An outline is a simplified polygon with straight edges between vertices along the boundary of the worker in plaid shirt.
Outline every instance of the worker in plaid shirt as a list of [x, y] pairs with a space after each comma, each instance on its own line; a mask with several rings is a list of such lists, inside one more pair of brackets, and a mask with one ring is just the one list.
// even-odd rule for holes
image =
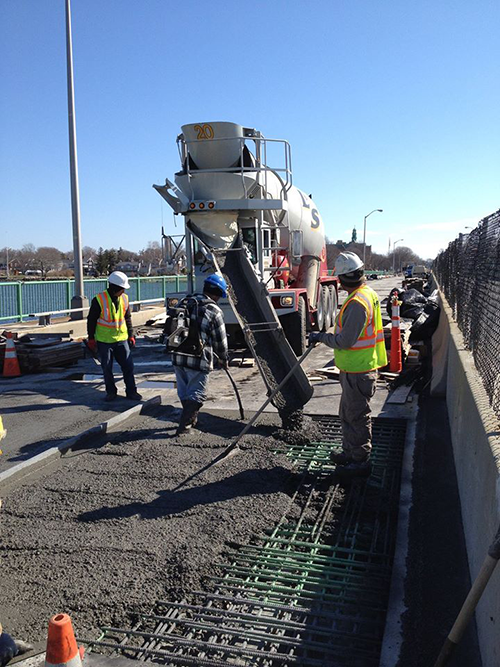
[[227, 368], [228, 345], [225, 325], [222, 312], [217, 303], [219, 299], [227, 296], [227, 283], [219, 274], [211, 274], [204, 282], [203, 294], [195, 294], [189, 299], [198, 301], [190, 310], [191, 321], [196, 320], [201, 346], [200, 354], [193, 354], [177, 351], [171, 355], [177, 382], [177, 390], [183, 409], [176, 435], [184, 433], [196, 425], [198, 413], [206, 399], [209, 373], [214, 369], [214, 356], [220, 367]]

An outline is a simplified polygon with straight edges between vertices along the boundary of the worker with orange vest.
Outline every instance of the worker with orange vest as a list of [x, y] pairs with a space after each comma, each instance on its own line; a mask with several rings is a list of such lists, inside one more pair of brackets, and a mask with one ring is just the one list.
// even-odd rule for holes
[[105, 382], [106, 394], [105, 401], [113, 401], [118, 395], [113, 373], [113, 362], [115, 358], [121, 368], [126, 388], [126, 397], [135, 400], [141, 400], [142, 396], [137, 392], [134, 374], [133, 360], [131, 354], [131, 347], [135, 347], [135, 341], [128, 298], [124, 291], [130, 287], [126, 273], [115, 271], [108, 276], [108, 286], [107, 290], [97, 295], [92, 301], [87, 320], [88, 346], [94, 353], [98, 352], [101, 362]]
[[331, 452], [330, 458], [338, 467], [338, 471], [343, 477], [369, 476], [372, 468], [370, 460], [372, 434], [370, 400], [374, 395], [376, 387], [377, 370], [387, 364], [387, 359], [379, 299], [377, 293], [365, 284], [364, 265], [360, 258], [354, 253], [346, 251], [340, 254], [335, 263], [335, 272], [343, 289], [347, 291], [348, 295], [337, 316], [333, 333], [310, 333], [309, 343], [321, 342], [335, 350], [335, 363], [340, 371], [340, 382], [342, 390], [339, 412], [342, 428], [342, 452]]

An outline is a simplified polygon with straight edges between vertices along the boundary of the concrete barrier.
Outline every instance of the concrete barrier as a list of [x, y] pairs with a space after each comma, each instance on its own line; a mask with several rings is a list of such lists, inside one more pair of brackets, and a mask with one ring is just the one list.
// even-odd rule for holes
[[[442, 309], [439, 328], [436, 334], [437, 347], [433, 355], [433, 381], [431, 385], [437, 394], [442, 392], [443, 387], [442, 376], [446, 377], [445, 387], [456, 470], [460, 495], [462, 516], [470, 570], [472, 580], [476, 577], [498, 528], [500, 516], [500, 421], [491, 409], [489, 399], [475, 365], [471, 352], [465, 349], [464, 340], [444, 295], [440, 293]], [[500, 663], [500, 565], [494, 573], [476, 610], [476, 620], [483, 667], [498, 667]]]

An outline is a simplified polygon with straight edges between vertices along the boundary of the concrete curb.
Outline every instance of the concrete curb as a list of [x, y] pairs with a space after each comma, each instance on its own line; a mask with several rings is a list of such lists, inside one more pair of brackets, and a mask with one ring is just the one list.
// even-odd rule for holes
[[142, 403], [138, 404], [123, 412], [112, 417], [108, 420], [77, 435], [64, 441], [58, 445], [46, 450], [15, 466], [0, 474], [0, 486], [7, 481], [11, 482], [18, 481], [54, 459], [69, 451], [75, 446], [93, 438], [106, 433], [111, 429], [124, 422], [136, 414], [140, 414], [148, 407], [161, 404], [161, 396], [156, 396]]

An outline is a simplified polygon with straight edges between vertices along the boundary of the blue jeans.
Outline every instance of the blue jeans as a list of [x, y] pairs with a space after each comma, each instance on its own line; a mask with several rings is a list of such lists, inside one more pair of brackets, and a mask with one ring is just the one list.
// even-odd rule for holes
[[178, 396], [181, 401], [189, 400], [203, 404], [207, 397], [207, 390], [209, 371], [202, 371], [174, 365], [174, 369], [177, 382], [177, 390]]
[[132, 394], [136, 392], [136, 387], [134, 375], [134, 366], [129, 344], [126, 340], [114, 343], [106, 343], [97, 341], [97, 345], [102, 367], [106, 391], [107, 394], [116, 394], [117, 390], [113, 373], [113, 361], [116, 360], [121, 368], [126, 388], [126, 394]]

